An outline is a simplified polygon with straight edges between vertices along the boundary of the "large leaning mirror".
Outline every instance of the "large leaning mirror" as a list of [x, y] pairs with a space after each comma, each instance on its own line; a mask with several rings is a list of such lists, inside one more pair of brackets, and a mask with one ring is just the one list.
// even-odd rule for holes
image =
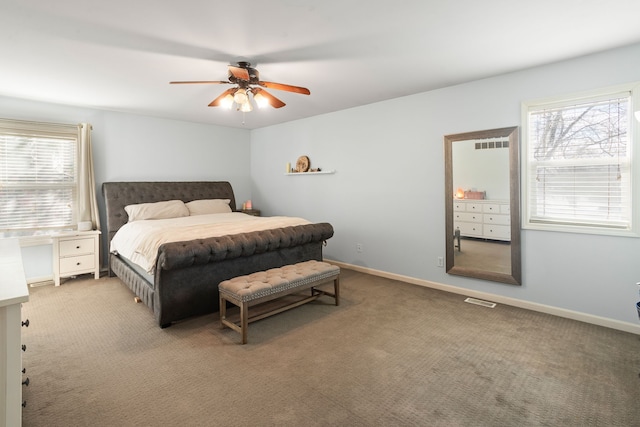
[[521, 285], [519, 167], [518, 152], [519, 140], [517, 127], [504, 128], [448, 135], [444, 136], [445, 150], [446, 263], [447, 273], [517, 285]]

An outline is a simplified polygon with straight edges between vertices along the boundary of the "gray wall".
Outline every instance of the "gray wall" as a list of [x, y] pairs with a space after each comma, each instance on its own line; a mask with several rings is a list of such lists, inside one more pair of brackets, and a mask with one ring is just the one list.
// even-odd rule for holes
[[[521, 103], [528, 100], [593, 89], [640, 80], [640, 45], [519, 72], [253, 131], [251, 138], [251, 166], [254, 204], [268, 214], [289, 214], [332, 223], [336, 232], [325, 250], [326, 258], [361, 267], [475, 291], [638, 325], [634, 303], [639, 299], [636, 282], [640, 281], [640, 239], [524, 230], [522, 236], [523, 285], [519, 287], [447, 275], [444, 269], [436, 266], [437, 257], [445, 255], [444, 158], [443, 135], [520, 125]], [[334, 175], [284, 176], [285, 165], [301, 155], [309, 155], [313, 167], [338, 170]], [[356, 243], [362, 243], [363, 252], [356, 252]]]

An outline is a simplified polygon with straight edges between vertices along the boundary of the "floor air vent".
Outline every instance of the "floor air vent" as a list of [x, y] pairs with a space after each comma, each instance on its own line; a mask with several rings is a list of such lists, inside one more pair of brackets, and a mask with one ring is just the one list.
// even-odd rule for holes
[[485, 301], [469, 297], [464, 300], [464, 302], [465, 302], [490, 308], [494, 308], [496, 307], [496, 303]]

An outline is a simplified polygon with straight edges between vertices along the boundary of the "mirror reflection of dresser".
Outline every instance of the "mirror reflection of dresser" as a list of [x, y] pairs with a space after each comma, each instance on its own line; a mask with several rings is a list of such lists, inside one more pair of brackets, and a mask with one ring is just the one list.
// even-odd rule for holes
[[453, 205], [454, 217], [454, 230], [460, 230], [461, 237], [471, 237], [494, 240], [506, 241], [510, 241], [511, 230], [510, 229], [510, 206], [509, 201], [489, 200], [458, 200], [454, 199]]

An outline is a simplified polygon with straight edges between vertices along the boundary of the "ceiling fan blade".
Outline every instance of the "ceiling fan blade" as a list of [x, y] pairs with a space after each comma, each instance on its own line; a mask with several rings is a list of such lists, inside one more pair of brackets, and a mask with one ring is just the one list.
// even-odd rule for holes
[[260, 80], [259, 85], [267, 88], [292, 92], [301, 94], [310, 95], [309, 89], [302, 87], [295, 86], [284, 84], [271, 82], [261, 81]]
[[220, 106], [221, 102], [227, 95], [232, 94], [236, 91], [237, 88], [230, 88], [225, 91], [211, 102], [208, 106], [211, 107]]
[[282, 101], [271, 94], [265, 90], [260, 88], [253, 88], [252, 91], [254, 95], [255, 100], [255, 96], [259, 94], [265, 98], [266, 98], [270, 105], [274, 108], [280, 108], [285, 106], [286, 104]]
[[235, 66], [229, 65], [229, 70], [230, 72], [235, 78], [240, 79], [245, 81], [249, 81], [250, 79], [249, 73], [247, 69]]
[[170, 84], [230, 84], [230, 82], [226, 81], [171, 81]]

